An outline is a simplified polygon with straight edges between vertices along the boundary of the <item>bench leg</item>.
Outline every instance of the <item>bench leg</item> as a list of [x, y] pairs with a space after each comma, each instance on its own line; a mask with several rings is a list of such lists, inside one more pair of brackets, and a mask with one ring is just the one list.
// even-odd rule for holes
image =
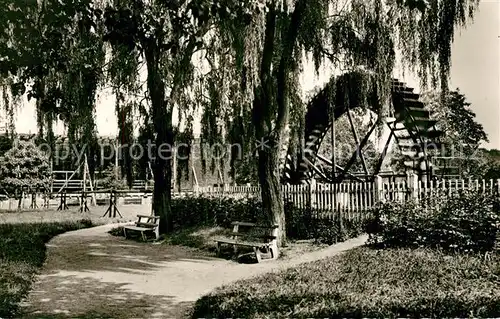
[[125, 239], [127, 238], [126, 230], [127, 229], [123, 228], [123, 231]]
[[160, 239], [159, 238], [159, 227], [156, 227], [154, 231], [156, 240]]
[[257, 260], [257, 263], [260, 263], [261, 261], [261, 255], [260, 251], [258, 247], [253, 247], [254, 252]]
[[277, 245], [273, 245], [269, 247], [269, 251], [270, 249], [272, 259], [277, 259], [279, 255], [279, 253]]
[[221, 253], [221, 243], [219, 242], [217, 242], [217, 248], [216, 246], [217, 250], [217, 257], [220, 257]]
[[147, 239], [144, 231], [141, 232], [142, 238], [146, 243]]

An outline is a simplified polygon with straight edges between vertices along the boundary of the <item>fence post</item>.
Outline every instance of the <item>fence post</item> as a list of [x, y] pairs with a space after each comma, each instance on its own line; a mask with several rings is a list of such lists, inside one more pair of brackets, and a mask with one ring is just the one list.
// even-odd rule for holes
[[418, 200], [418, 177], [415, 173], [411, 172], [408, 172], [407, 175], [407, 187], [410, 197], [410, 199], [417, 200]]
[[311, 210], [316, 208], [316, 181], [315, 179], [311, 179], [310, 181], [309, 188], [309, 202]]
[[375, 203], [384, 202], [385, 200], [384, 192], [383, 187], [383, 181], [381, 176], [377, 175], [376, 177], [375, 175], [374, 191], [375, 189]]

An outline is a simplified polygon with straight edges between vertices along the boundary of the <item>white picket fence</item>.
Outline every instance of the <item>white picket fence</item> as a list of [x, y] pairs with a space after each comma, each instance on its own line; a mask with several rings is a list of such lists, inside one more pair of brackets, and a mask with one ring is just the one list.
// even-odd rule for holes
[[[405, 202], [409, 200], [425, 201], [439, 195], [455, 196], [464, 191], [475, 191], [500, 196], [500, 180], [446, 180], [427, 182], [418, 180], [417, 176], [409, 174], [406, 181], [396, 182], [387, 182], [381, 177], [376, 177], [373, 182], [346, 182], [339, 184], [323, 184], [315, 183], [300, 185], [283, 185], [282, 190], [285, 201], [291, 202], [296, 207], [301, 208], [312, 207], [324, 217], [333, 217], [334, 213], [343, 213], [355, 216], [372, 208], [379, 202]], [[205, 187], [196, 189], [195, 193], [205, 196], [216, 197], [245, 198], [250, 197], [260, 197], [260, 188], [255, 186], [231, 186], [227, 185], [223, 187]]]

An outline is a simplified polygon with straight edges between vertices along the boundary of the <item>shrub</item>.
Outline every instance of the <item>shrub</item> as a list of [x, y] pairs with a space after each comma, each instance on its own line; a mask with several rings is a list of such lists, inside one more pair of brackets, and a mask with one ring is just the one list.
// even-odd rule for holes
[[300, 240], [305, 239], [314, 239], [319, 243], [330, 245], [339, 242], [358, 236], [364, 232], [364, 223], [358, 220], [350, 219], [342, 219], [342, 223], [338, 218], [333, 219], [319, 218], [320, 212], [316, 210], [308, 208], [303, 209], [294, 207], [292, 203], [286, 201], [285, 205], [286, 225], [287, 234], [288, 238]]
[[266, 219], [262, 211], [262, 204], [255, 199], [250, 198], [237, 200], [229, 198], [209, 198], [208, 197], [188, 197], [173, 199], [172, 206], [174, 229], [187, 228], [197, 226], [214, 226], [231, 227], [231, 222], [237, 220], [253, 222], [261, 222]]
[[437, 197], [421, 205], [412, 201], [406, 204], [390, 203], [383, 204], [374, 211], [374, 218], [365, 226], [371, 238], [371, 242], [375, 244], [381, 244], [386, 247], [439, 247], [446, 250], [466, 252], [475, 251], [491, 251], [495, 245], [500, 224], [500, 207], [498, 198], [490, 195], [473, 192], [465, 192], [456, 197]]

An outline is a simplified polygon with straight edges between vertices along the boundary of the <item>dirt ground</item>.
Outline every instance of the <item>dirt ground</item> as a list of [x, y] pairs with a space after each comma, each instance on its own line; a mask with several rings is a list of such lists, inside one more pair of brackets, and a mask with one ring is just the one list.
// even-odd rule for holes
[[22, 305], [26, 318], [178, 318], [189, 317], [192, 306], [197, 299], [217, 287], [242, 279], [269, 272], [278, 271], [305, 262], [321, 259], [363, 244], [367, 240], [364, 236], [319, 250], [308, 252], [298, 250], [294, 253], [289, 251], [283, 259], [268, 261], [257, 264], [243, 264], [219, 258], [199, 250], [178, 246], [153, 243], [142, 243], [109, 235], [108, 231], [117, 225], [107, 225], [66, 233], [54, 238], [47, 246], [47, 260], [27, 299]]

